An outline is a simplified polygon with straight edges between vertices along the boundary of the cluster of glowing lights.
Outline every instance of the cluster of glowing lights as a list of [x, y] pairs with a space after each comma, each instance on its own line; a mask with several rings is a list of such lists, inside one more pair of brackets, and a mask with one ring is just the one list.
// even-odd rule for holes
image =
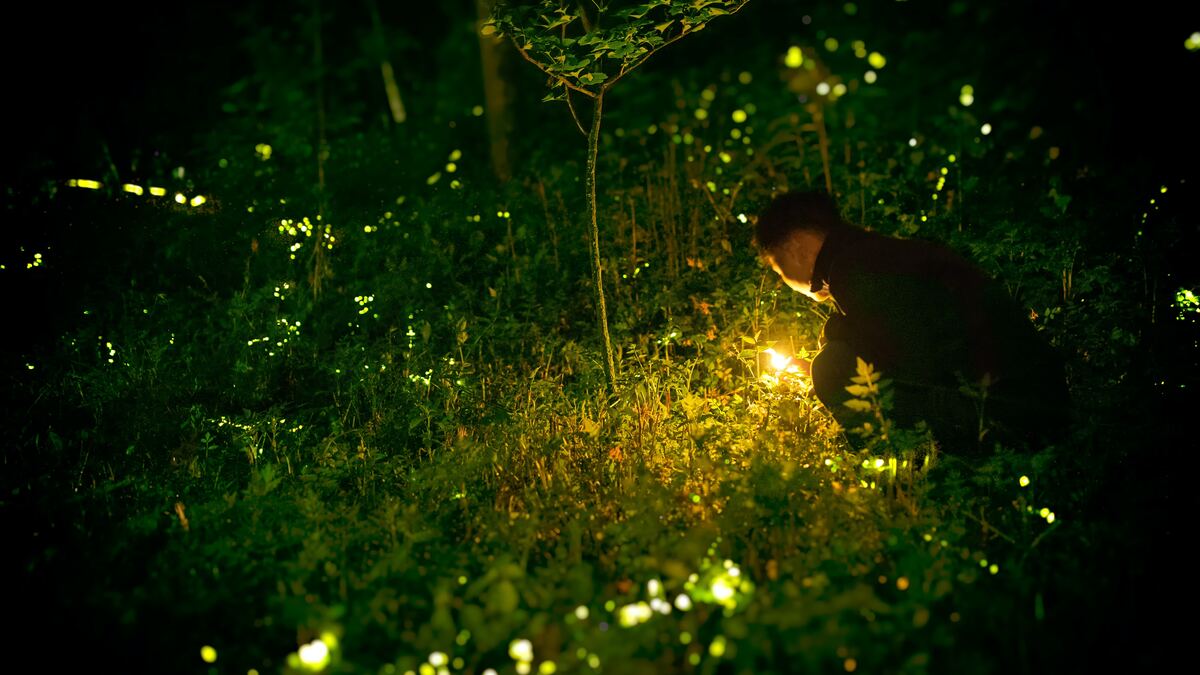
[[1177, 320], [1195, 322], [1200, 314], [1200, 299], [1191, 289], [1185, 288], [1180, 288], [1175, 292], [1174, 299], [1174, 304], [1177, 310]]
[[722, 606], [730, 613], [748, 602], [754, 591], [754, 584], [742, 574], [741, 568], [731, 560], [726, 559], [719, 565], [707, 558], [703, 561], [701, 571], [690, 575], [685, 585], [690, 604], [692, 600]]
[[[301, 237], [310, 238], [314, 232], [320, 232], [323, 246], [327, 249], [331, 250], [336, 242], [336, 238], [332, 233], [332, 224], [315, 225], [307, 216], [298, 222], [293, 219], [281, 219], [277, 228], [278, 234], [290, 236], [297, 239]], [[294, 241], [289, 247], [289, 259], [296, 260], [296, 254], [303, 246], [302, 241]], [[321, 221], [323, 216], [317, 215], [317, 221]]]
[[531, 666], [534, 659], [534, 654], [532, 643], [527, 639], [515, 639], [510, 643], [508, 651], [509, 655], [516, 663], [516, 671], [521, 675], [527, 675], [531, 670]]
[[287, 662], [289, 667], [295, 670], [302, 670], [312, 672], [319, 672], [324, 670], [330, 665], [334, 652], [338, 645], [337, 637], [331, 631], [325, 631], [317, 638], [299, 647], [297, 651], [288, 655]]
[[31, 269], [33, 268], [42, 266], [44, 262], [43, 255], [40, 253], [34, 253], [33, 259], [26, 266], [27, 269]]
[[[1047, 507], [1043, 507], [1036, 512], [1038, 516], [1046, 520], [1047, 524], [1053, 524], [1057, 519], [1056, 515], [1052, 510]], [[1028, 505], [1027, 510], [1029, 512], [1033, 512], [1033, 507]]]
[[[154, 186], [144, 187], [131, 183], [121, 185], [122, 192], [138, 196], [142, 196], [148, 191], [151, 196], [160, 197], [165, 196], [168, 192], [165, 188]], [[69, 179], [66, 184], [70, 187], [93, 190], [100, 190], [104, 185], [99, 181], [88, 179]], [[199, 207], [208, 201], [204, 195], [196, 195], [190, 198], [182, 193], [176, 192], [173, 199], [181, 205], [189, 204], [193, 207]]]
[[966, 84], [961, 87], [959, 101], [964, 107], [968, 107], [972, 105], [974, 101], [974, 91], [973, 86], [969, 84]]
[[[370, 303], [374, 301], [374, 294], [370, 295], [360, 295], [354, 297], [354, 302], [359, 305], [358, 315], [364, 315], [370, 312]], [[377, 314], [374, 318], [378, 318]]]
[[272, 357], [276, 355], [276, 349], [281, 349], [290, 342], [291, 338], [299, 335], [301, 330], [301, 324], [299, 320], [293, 322], [284, 317], [276, 318], [275, 324], [278, 328], [276, 337], [269, 335], [248, 339], [246, 345], [250, 347], [263, 344], [268, 356]]
[[255, 145], [255, 154], [262, 160], [268, 160], [271, 158], [273, 149], [269, 144], [260, 143]]

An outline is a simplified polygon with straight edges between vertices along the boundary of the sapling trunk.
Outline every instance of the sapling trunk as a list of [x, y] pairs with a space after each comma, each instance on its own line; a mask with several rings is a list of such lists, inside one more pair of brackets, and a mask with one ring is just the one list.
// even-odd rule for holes
[[586, 182], [586, 202], [590, 221], [591, 241], [591, 259], [598, 321], [600, 325], [604, 350], [606, 376], [611, 394], [616, 392], [616, 375], [613, 351], [607, 320], [606, 305], [603, 284], [598, 225], [596, 191], [596, 168], [598, 153], [598, 145], [602, 116], [603, 93], [593, 99], [593, 115], [588, 137], [588, 152]]

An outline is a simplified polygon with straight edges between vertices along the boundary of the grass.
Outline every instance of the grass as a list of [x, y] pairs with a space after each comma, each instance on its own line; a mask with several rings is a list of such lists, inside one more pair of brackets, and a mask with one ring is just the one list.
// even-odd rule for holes
[[[1118, 662], [1141, 666], [1161, 662], [1170, 577], [1147, 578], [1167, 550], [1174, 491], [1159, 477], [1172, 441], [1142, 348], [1159, 338], [1144, 315], [1171, 307], [1146, 295], [1123, 294], [1117, 271], [1171, 242], [1097, 245], [1094, 217], [1128, 195], [1072, 202], [1065, 195], [1097, 188], [1048, 154], [1048, 141], [977, 135], [980, 121], [962, 106], [934, 116], [917, 145], [863, 93], [824, 110], [833, 150], [829, 173], [847, 215], [880, 231], [948, 242], [1002, 280], [1067, 359], [1076, 406], [1070, 441], [1058, 447], [1004, 448], [970, 462], [946, 447], [927, 464], [909, 462], [924, 441], [908, 436], [875, 454], [856, 454], [804, 386], [770, 383], [765, 348], [813, 349], [823, 316], [756, 263], [742, 219], [781, 185], [823, 185], [826, 168], [810, 118], [763, 72], [752, 79], [687, 72], [672, 79], [678, 112], [617, 111], [601, 145], [600, 188], [610, 314], [619, 355], [619, 393], [607, 396], [586, 277], [585, 242], [572, 164], [549, 147], [530, 148], [529, 172], [506, 187], [492, 184], [470, 133], [429, 129], [408, 139], [367, 134], [335, 140], [327, 218], [316, 222], [303, 150], [284, 147], [191, 172], [207, 203], [194, 208], [113, 191], [44, 190], [21, 213], [47, 228], [19, 254], [45, 253], [38, 268], [6, 267], [8, 289], [51, 317], [13, 358], [2, 511], [23, 596], [13, 610], [22, 640], [54, 628], [69, 645], [62, 664], [176, 672], [657, 672], [1032, 672]], [[315, 242], [323, 242], [332, 275], [316, 295], [309, 282]], [[209, 154], [262, 142], [247, 132]], [[457, 150], [455, 174], [427, 180]], [[398, 168], [398, 152], [422, 158]], [[66, 228], [82, 218], [104, 226]], [[995, 176], [1026, 175], [1026, 186]]]

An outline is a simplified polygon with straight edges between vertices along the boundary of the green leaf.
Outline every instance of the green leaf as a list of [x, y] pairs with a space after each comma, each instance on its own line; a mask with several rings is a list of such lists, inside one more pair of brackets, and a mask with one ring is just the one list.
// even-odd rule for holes
[[544, 23], [544, 28], [547, 30], [552, 30], [569, 24], [574, 21], [577, 17], [573, 15], [560, 11], [558, 18], [552, 19], [548, 16], [544, 15], [541, 18]]
[[857, 398], [865, 398], [871, 393], [871, 389], [865, 385], [857, 384], [855, 385], [845, 386], [845, 390], [853, 396]]
[[579, 81], [584, 84], [597, 84], [607, 80], [607, 75], [600, 71], [594, 71], [583, 74], [579, 79]]
[[872, 406], [870, 402], [857, 399], [849, 399], [843, 403], [844, 406], [852, 410], [859, 412], [871, 412]]

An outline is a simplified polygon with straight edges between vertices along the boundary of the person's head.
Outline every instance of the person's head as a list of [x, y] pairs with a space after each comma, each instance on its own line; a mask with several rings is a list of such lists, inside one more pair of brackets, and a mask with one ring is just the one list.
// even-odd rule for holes
[[834, 202], [827, 194], [819, 192], [789, 192], [775, 198], [759, 215], [755, 226], [754, 241], [764, 262], [776, 272], [789, 287], [817, 301], [828, 300], [829, 294], [826, 289], [811, 289], [813, 270], [817, 256], [828, 234], [833, 230], [845, 227]]

